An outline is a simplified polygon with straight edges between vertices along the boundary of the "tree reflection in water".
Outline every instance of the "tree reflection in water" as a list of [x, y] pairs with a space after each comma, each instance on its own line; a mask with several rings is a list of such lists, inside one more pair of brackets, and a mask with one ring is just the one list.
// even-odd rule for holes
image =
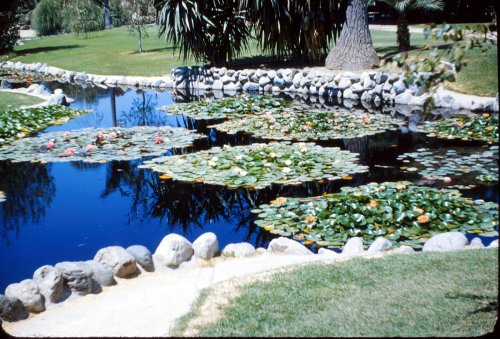
[[4, 191], [7, 197], [6, 201], [0, 204], [0, 219], [2, 222], [2, 238], [8, 245], [10, 242], [8, 236], [10, 232], [14, 231], [18, 237], [20, 226], [29, 222], [37, 223], [43, 218], [55, 195], [55, 188], [54, 179], [50, 174], [50, 165], [46, 164], [31, 163], [27, 162], [15, 163], [8, 161], [0, 161], [0, 191]]

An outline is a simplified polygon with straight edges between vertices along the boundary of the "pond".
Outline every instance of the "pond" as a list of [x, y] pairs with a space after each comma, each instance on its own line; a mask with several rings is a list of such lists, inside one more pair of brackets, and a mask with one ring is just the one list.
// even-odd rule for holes
[[[160, 173], [138, 167], [143, 160], [113, 161], [105, 163], [64, 162], [42, 163], [0, 161], [0, 191], [4, 192], [6, 201], [0, 204], [0, 292], [9, 284], [30, 278], [35, 269], [46, 264], [53, 265], [61, 261], [74, 261], [92, 259], [99, 248], [114, 245], [126, 247], [139, 243], [154, 251], [161, 240], [168, 233], [179, 233], [192, 242], [205, 231], [217, 234], [221, 250], [228, 243], [245, 241], [264, 248], [275, 235], [254, 224], [255, 216], [251, 210], [280, 196], [312, 196], [336, 192], [343, 186], [357, 186], [372, 182], [405, 180], [437, 187], [459, 185], [464, 196], [498, 202], [498, 181], [479, 182], [471, 173], [453, 177], [453, 182], [447, 185], [437, 178], [445, 175], [438, 171], [435, 178], [424, 179], [416, 173], [399, 169], [402, 165], [411, 162], [411, 156], [400, 158], [405, 153], [442, 149], [463, 151], [463, 145], [426, 137], [405, 128], [379, 134], [335, 142], [318, 142], [324, 146], [333, 146], [359, 153], [360, 163], [369, 167], [368, 172], [355, 174], [348, 180], [303, 183], [295, 186], [274, 186], [260, 190], [230, 189], [198, 183], [194, 184], [160, 180]], [[168, 126], [195, 129], [207, 135], [208, 139], [196, 141], [193, 148], [170, 150], [167, 155], [186, 153], [208, 149], [214, 146], [251, 144], [259, 140], [244, 134], [228, 135], [208, 127], [209, 123], [196, 121], [182, 115], [168, 116], [159, 108], [179, 102], [186, 102], [200, 98], [167, 91], [90, 87], [85, 88], [74, 85], [46, 82], [46, 86], [53, 89], [62, 88], [66, 94], [76, 100], [70, 107], [93, 111], [61, 125], [49, 127], [43, 132], [68, 131], [90, 127]], [[408, 121], [421, 119], [421, 112], [400, 117]], [[307, 97], [301, 103], [307, 107]], [[498, 174], [498, 162], [493, 170]], [[483, 241], [487, 244], [493, 239], [489, 238]], [[467, 146], [468, 152], [475, 148]]]

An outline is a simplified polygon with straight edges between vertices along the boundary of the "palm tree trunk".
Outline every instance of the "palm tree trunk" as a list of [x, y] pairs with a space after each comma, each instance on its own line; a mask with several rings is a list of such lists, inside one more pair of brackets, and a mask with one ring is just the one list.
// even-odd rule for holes
[[408, 51], [410, 48], [410, 34], [408, 26], [409, 24], [405, 10], [398, 13], [400, 14], [399, 15], [397, 21], [397, 40], [400, 52], [401, 51]]
[[327, 57], [325, 64], [326, 68], [339, 70], [343, 69], [354, 70], [368, 69], [379, 65], [379, 58], [373, 47], [371, 36], [368, 25], [368, 21], [367, 0], [349, 0], [347, 8], [345, 20], [339, 39]]

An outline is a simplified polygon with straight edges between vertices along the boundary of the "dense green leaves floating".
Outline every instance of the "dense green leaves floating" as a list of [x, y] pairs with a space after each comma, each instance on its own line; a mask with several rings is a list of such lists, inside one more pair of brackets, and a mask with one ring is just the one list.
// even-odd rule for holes
[[0, 160], [9, 159], [15, 162], [29, 161], [36, 162], [82, 161], [87, 162], [106, 162], [112, 160], [128, 160], [140, 158], [144, 156], [155, 156], [163, 154], [170, 149], [191, 146], [194, 140], [206, 137], [182, 128], [137, 126], [130, 128], [112, 128], [108, 129], [98, 128], [87, 128], [73, 131], [45, 133], [38, 137], [27, 138], [15, 141], [8, 145], [0, 147]]
[[289, 198], [279, 197], [268, 204], [261, 205], [253, 212], [258, 214], [257, 225], [273, 233], [285, 236], [292, 236], [296, 239], [326, 247], [338, 248], [344, 245], [348, 238], [356, 236], [363, 238], [365, 244], [371, 244], [376, 237], [383, 236], [395, 243], [405, 244], [419, 249], [425, 240], [438, 233], [449, 231], [471, 232], [488, 236], [498, 236], [498, 232], [494, 230], [498, 223], [498, 204], [461, 197], [459, 191], [432, 188], [423, 186], [416, 186], [409, 182], [387, 182], [385, 183], [372, 183], [357, 187], [343, 187], [339, 193], [307, 198]]
[[5, 196], [4, 192], [0, 191], [0, 203], [5, 201], [6, 200], [6, 196]]
[[232, 118], [250, 114], [254, 114], [263, 111], [272, 111], [282, 109], [291, 105], [287, 102], [269, 95], [263, 95], [261, 96], [239, 96], [210, 100], [205, 100], [162, 107], [169, 114], [182, 114], [197, 120], [206, 120]]
[[488, 113], [484, 113], [480, 115], [475, 114], [468, 116], [463, 115], [448, 119], [428, 122], [419, 127], [420, 129], [430, 137], [436, 137], [442, 139], [458, 139], [466, 141], [480, 141], [490, 143], [498, 143], [499, 138], [498, 129], [499, 118], [493, 116]]
[[64, 123], [71, 119], [83, 114], [87, 113], [90, 111], [72, 109], [62, 106], [46, 106], [42, 107], [21, 109], [12, 110], [4, 112], [0, 112], [0, 145], [8, 141], [20, 138], [22, 138], [31, 133], [42, 130], [51, 125]]
[[405, 164], [400, 168], [404, 171], [412, 171], [409, 169], [415, 169], [422, 175], [431, 179], [440, 179], [445, 176], [458, 176], [475, 175], [475, 179], [484, 182], [498, 181], [498, 146], [495, 145], [488, 148], [465, 148], [465, 147], [453, 149], [432, 149], [422, 148], [412, 152], [403, 154], [397, 157]]
[[368, 135], [378, 134], [393, 128], [398, 122], [388, 115], [382, 114], [357, 114], [353, 112], [345, 111], [317, 111], [313, 112], [279, 111], [268, 111], [266, 112], [259, 112], [254, 115], [237, 119], [233, 119], [214, 126], [209, 126], [215, 128], [223, 132], [234, 134], [240, 131], [246, 132], [266, 140], [296, 140], [300, 141], [321, 140], [327, 140], [362, 137]]
[[368, 167], [357, 164], [357, 154], [335, 148], [324, 148], [311, 143], [296, 143], [282, 142], [267, 144], [254, 144], [247, 146], [234, 146], [215, 147], [211, 149], [191, 154], [163, 157], [144, 162], [143, 168], [150, 168], [156, 171], [164, 173], [163, 178], [172, 178], [176, 180], [188, 182], [200, 182], [231, 187], [262, 188], [273, 184], [292, 185], [300, 183], [325, 179], [331, 180], [340, 179], [349, 174], [366, 172]]

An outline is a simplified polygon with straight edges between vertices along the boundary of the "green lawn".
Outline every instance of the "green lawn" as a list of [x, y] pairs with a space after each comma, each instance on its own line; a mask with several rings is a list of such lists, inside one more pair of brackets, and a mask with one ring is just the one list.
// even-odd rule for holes
[[0, 92], [0, 112], [13, 109], [19, 108], [20, 106], [37, 104], [42, 102], [43, 100], [35, 97], [23, 94], [16, 93]]
[[173, 334], [182, 335], [187, 328], [197, 328], [199, 336], [312, 336], [356, 337], [367, 336], [371, 337], [478, 336], [493, 331], [498, 311], [498, 249], [485, 249], [443, 253], [422, 253], [411, 255], [396, 255], [370, 260], [360, 258], [328, 265], [312, 265], [289, 272], [275, 274], [269, 279], [241, 287], [243, 292], [225, 306], [221, 306], [222, 316], [212, 325], [199, 325], [199, 320], [211, 316], [200, 312], [201, 307], [213, 290], [205, 291], [196, 303], [191, 313], [181, 319]]

